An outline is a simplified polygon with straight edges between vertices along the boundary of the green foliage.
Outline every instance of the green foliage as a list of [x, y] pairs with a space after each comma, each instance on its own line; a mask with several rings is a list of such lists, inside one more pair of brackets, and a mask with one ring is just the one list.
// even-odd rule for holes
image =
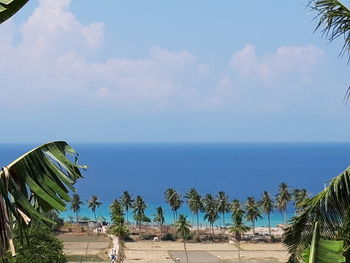
[[161, 228], [165, 222], [164, 216], [164, 212], [161, 206], [159, 207], [157, 207], [157, 213], [154, 218], [153, 221], [157, 223], [158, 223], [158, 224]]
[[137, 224], [138, 225], [139, 225], [143, 222], [151, 222], [151, 220], [145, 215], [145, 211], [147, 207], [146, 203], [145, 202], [141, 196], [136, 196], [136, 198], [133, 204], [133, 206], [134, 218]]
[[219, 210], [219, 204], [217, 200], [215, 200], [211, 194], [207, 194], [203, 200], [204, 208], [205, 213], [204, 218], [206, 220], [212, 225], [216, 222], [215, 221], [219, 219], [220, 218], [218, 214]]
[[17, 257], [13, 258], [9, 256], [8, 259], [10, 263], [63, 263], [67, 262], [65, 257], [63, 253], [63, 246], [62, 242], [55, 237], [52, 233], [48, 227], [39, 224], [35, 224], [26, 231], [26, 237], [23, 241], [23, 234], [18, 228], [15, 232], [15, 245], [17, 253]]
[[174, 218], [174, 223], [175, 223], [177, 211], [181, 206], [183, 202], [183, 200], [181, 200], [181, 195], [176, 191], [172, 188], [168, 188], [165, 192], [165, 199], [166, 201], [170, 206], [173, 212]]
[[310, 248], [306, 249], [303, 253], [303, 261], [306, 263], [338, 263], [345, 262], [345, 257], [340, 254], [343, 252], [343, 246], [344, 242], [342, 241], [327, 240], [323, 239], [319, 235], [319, 225], [317, 221], [314, 228], [312, 240]]
[[[0, 212], [0, 225], [5, 227], [0, 228], [0, 256], [4, 254], [7, 249], [12, 248], [11, 243], [11, 236], [10, 219], [14, 218], [16, 222], [20, 227], [24, 227], [28, 224], [30, 220], [39, 220], [53, 223], [53, 221], [46, 217], [44, 214], [52, 209], [61, 211], [65, 210], [66, 203], [70, 200], [68, 188], [74, 191], [73, 185], [77, 179], [82, 177], [79, 169], [87, 167], [78, 165], [77, 160], [77, 153], [65, 142], [56, 142], [48, 143], [34, 149], [20, 157], [7, 166], [3, 167], [0, 173]], [[67, 154], [72, 155], [75, 159], [74, 163], [67, 158]]]
[[339, 175], [331, 180], [328, 186], [322, 191], [315, 196], [305, 201], [303, 207], [302, 213], [292, 219], [289, 225], [285, 231], [284, 245], [286, 246], [291, 256], [290, 257], [289, 262], [300, 262], [302, 259], [302, 252], [310, 246], [313, 234], [313, 226], [317, 221], [320, 226], [320, 234], [324, 239], [331, 240], [343, 240], [345, 249], [344, 255], [347, 261], [345, 262], [350, 262], [350, 252], [349, 248], [350, 244], [350, 213], [349, 209], [350, 205], [350, 167], [349, 167]]
[[97, 199], [99, 198], [95, 195], [94, 196], [93, 194], [88, 202], [88, 207], [93, 211], [94, 215], [95, 221], [97, 221], [96, 212], [96, 208], [100, 207], [103, 204]]
[[309, 6], [312, 10], [317, 12], [315, 19], [317, 19], [318, 23], [315, 30], [320, 29], [323, 35], [327, 37], [330, 42], [340, 37], [344, 37], [344, 44], [340, 54], [349, 53], [350, 47], [350, 11], [348, 7], [339, 0], [309, 0]]
[[129, 194], [128, 191], [124, 191], [122, 197], [121, 196], [121, 201], [122, 205], [126, 212], [127, 218], [127, 222], [128, 220], [128, 215], [129, 209], [131, 209], [133, 205], [134, 200], [132, 199], [132, 195]]
[[277, 195], [276, 196], [276, 204], [275, 202], [276, 208], [282, 213], [280, 214], [284, 214], [283, 220], [285, 224], [286, 222], [286, 211], [289, 201], [291, 201], [291, 194], [289, 191], [288, 187], [285, 183], [281, 183], [279, 186], [279, 190]]
[[241, 239], [242, 234], [249, 231], [250, 228], [249, 227], [244, 225], [243, 218], [245, 212], [239, 208], [238, 208], [232, 213], [233, 224], [229, 229], [230, 232], [233, 233], [238, 241]]
[[246, 219], [251, 222], [252, 222], [253, 228], [253, 236], [255, 233], [255, 222], [258, 220], [256, 219], [262, 218], [260, 211], [259, 211], [257, 202], [256, 202], [254, 197], [249, 197], [247, 198], [246, 209]]
[[179, 236], [185, 240], [186, 240], [187, 237], [191, 236], [191, 229], [190, 231], [191, 226], [187, 220], [186, 216], [182, 215], [181, 214], [176, 222], [175, 227], [176, 225], [176, 232]]
[[0, 0], [0, 23], [2, 23], [11, 17], [21, 9], [29, 0]]
[[46, 216], [50, 219], [56, 223], [49, 225], [48, 225], [52, 231], [59, 231], [62, 226], [64, 225], [64, 221], [63, 219], [59, 217], [58, 213], [55, 211], [53, 210], [46, 213]]
[[177, 236], [170, 233], [166, 233], [162, 236], [161, 240], [166, 241], [175, 241], [177, 238]]

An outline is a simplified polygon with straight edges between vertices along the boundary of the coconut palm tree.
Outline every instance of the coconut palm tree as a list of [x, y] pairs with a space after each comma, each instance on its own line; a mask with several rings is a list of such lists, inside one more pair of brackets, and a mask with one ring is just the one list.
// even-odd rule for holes
[[188, 255], [186, 247], [186, 238], [191, 234], [190, 227], [191, 229], [191, 225], [187, 222], [187, 220], [186, 216], [182, 215], [181, 214], [175, 224], [176, 228], [176, 233], [183, 239], [184, 249], [186, 257], [186, 263], [188, 263]]
[[350, 166], [339, 175], [331, 180], [327, 187], [322, 191], [313, 197], [305, 201], [303, 205], [303, 209], [300, 214], [293, 218], [288, 225], [285, 231], [284, 245], [288, 248], [290, 256], [288, 263], [296, 263], [302, 261], [302, 255], [311, 244], [315, 223], [318, 222], [320, 230], [320, 235], [323, 239], [332, 240], [344, 240], [343, 254], [346, 258], [346, 262], [350, 262], [350, 250], [348, 249], [350, 245], [350, 208], [350, 190], [349, 186], [350, 178]]
[[210, 194], [208, 194], [204, 197], [203, 201], [204, 209], [204, 220], [206, 220], [210, 223], [212, 239], [214, 242], [214, 226], [213, 226], [215, 222], [216, 221], [220, 218], [218, 214], [219, 204], [217, 200], [213, 198], [214, 197]]
[[134, 218], [138, 227], [139, 227], [139, 234], [140, 236], [141, 228], [141, 223], [146, 220], [144, 219], [146, 218], [145, 211], [147, 207], [147, 206], [144, 200], [141, 196], [137, 195], [135, 199], [133, 204], [133, 208]]
[[291, 201], [291, 194], [289, 191], [288, 187], [285, 183], [281, 183], [279, 186], [279, 191], [275, 198], [276, 202], [275, 201], [276, 207], [280, 212], [282, 217], [282, 220], [284, 224], [285, 224], [287, 220], [287, 215], [286, 211], [289, 201]]
[[76, 224], [78, 227], [78, 219], [79, 221], [78, 213], [80, 212], [81, 206], [82, 205], [84, 204], [81, 200], [79, 195], [77, 194], [73, 194], [73, 196], [71, 202], [71, 207], [70, 207], [72, 211], [76, 214]]
[[294, 202], [294, 204], [295, 214], [297, 215], [301, 213], [303, 209], [303, 205], [308, 198], [308, 194], [306, 189], [294, 189], [292, 194], [292, 198]]
[[128, 224], [129, 222], [128, 217], [129, 209], [131, 209], [133, 204], [134, 199], [133, 201], [132, 197], [133, 196], [129, 194], [128, 191], [124, 191], [122, 196], [121, 197], [121, 201], [124, 208], [126, 212], [126, 220]]
[[236, 199], [234, 199], [231, 204], [231, 210], [233, 214], [237, 211], [236, 210], [240, 209], [240, 201]]
[[177, 211], [181, 206], [183, 202], [181, 199], [181, 195], [174, 189], [172, 188], [168, 188], [165, 192], [165, 198], [166, 202], [170, 205], [172, 212], [173, 210], [174, 224], [175, 224], [177, 216]]
[[235, 237], [237, 244], [238, 258], [240, 262], [240, 243], [242, 236], [244, 233], [249, 231], [249, 227], [245, 226], [243, 222], [243, 217], [245, 212], [239, 207], [236, 209], [235, 209], [232, 215], [233, 223], [234, 224], [230, 227], [229, 232], [233, 233], [233, 234]]
[[162, 237], [163, 226], [165, 222], [164, 216], [164, 212], [161, 206], [160, 206], [158, 207], [157, 208], [157, 213], [153, 220], [154, 222], [158, 223], [159, 229], [160, 227], [161, 237]]
[[[18, 158], [14, 161], [0, 170], [0, 254], [0, 258], [9, 248], [14, 256], [15, 252], [12, 239], [12, 225], [11, 221], [21, 228], [26, 227], [31, 220], [53, 222], [44, 215], [49, 211], [54, 210], [64, 211], [67, 203], [70, 199], [68, 188], [73, 191], [75, 190], [73, 186], [77, 179], [81, 178], [80, 168], [84, 169], [87, 167], [78, 165], [77, 160], [77, 154], [66, 142], [58, 141], [45, 144], [32, 150]], [[69, 154], [73, 156], [74, 164], [65, 156]]]
[[273, 213], [274, 203], [269, 192], [265, 191], [264, 190], [261, 201], [259, 202], [259, 206], [262, 207], [263, 211], [267, 216], [268, 220], [269, 234], [271, 238], [271, 228], [270, 215], [272, 211]]
[[[309, 7], [317, 13], [315, 18], [318, 22], [315, 30], [321, 30], [323, 36], [326, 36], [329, 41], [332, 42], [342, 36], [344, 40], [343, 46], [340, 52], [340, 56], [347, 55], [349, 61], [350, 59], [350, 9], [348, 4], [345, 4], [345, 1], [335, 0], [309, 0]], [[350, 96], [350, 86], [347, 91], [344, 99], [348, 100]]]
[[197, 233], [199, 233], [199, 212], [203, 211], [204, 208], [203, 205], [202, 199], [199, 193], [193, 188], [188, 191], [189, 192], [185, 195], [185, 199], [186, 198], [191, 212], [196, 215], [197, 223]]
[[230, 210], [230, 204], [228, 200], [228, 196], [225, 192], [221, 191], [220, 191], [217, 196], [218, 204], [218, 212], [222, 214], [222, 222], [224, 229], [226, 228], [225, 223], [225, 213], [229, 212]]
[[259, 212], [257, 201], [256, 203], [254, 196], [253, 198], [252, 196], [247, 198], [246, 207], [246, 220], [252, 223], [253, 237], [255, 237], [255, 222], [260, 218], [262, 218], [260, 211]]
[[96, 208], [100, 207], [103, 204], [97, 199], [99, 198], [95, 195], [92, 195], [89, 201], [88, 202], [88, 207], [91, 208], [91, 209], [94, 214], [95, 221], [97, 221], [96, 212]]
[[124, 262], [125, 256], [125, 238], [127, 238], [129, 234], [129, 230], [127, 226], [125, 224], [123, 208], [122, 203], [117, 200], [116, 200], [111, 204], [110, 208], [111, 212], [112, 225], [110, 228], [110, 232], [117, 237], [118, 237], [118, 244], [119, 242], [118, 251], [117, 261], [121, 263]]

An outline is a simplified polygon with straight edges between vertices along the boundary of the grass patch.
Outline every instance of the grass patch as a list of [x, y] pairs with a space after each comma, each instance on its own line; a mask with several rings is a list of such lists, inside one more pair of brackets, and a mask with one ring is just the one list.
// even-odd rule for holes
[[68, 262], [109, 262], [105, 259], [100, 257], [96, 255], [85, 255], [87, 256], [79, 255], [67, 255], [66, 257]]
[[243, 258], [239, 261], [238, 259], [230, 260], [220, 260], [220, 263], [280, 263], [280, 261], [278, 259], [274, 258], [256, 259], [254, 258], [246, 259]]
[[102, 234], [99, 235], [95, 234], [90, 235], [83, 233], [64, 233], [66, 234], [61, 234], [57, 236], [58, 239], [64, 242], [110, 242], [110, 238], [106, 235]]

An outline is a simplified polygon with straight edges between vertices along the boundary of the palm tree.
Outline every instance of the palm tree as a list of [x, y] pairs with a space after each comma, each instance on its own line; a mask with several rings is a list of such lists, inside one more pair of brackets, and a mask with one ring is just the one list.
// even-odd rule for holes
[[236, 211], [236, 210], [240, 209], [240, 201], [236, 199], [234, 199], [231, 204], [231, 210], [233, 213], [233, 215]]
[[208, 194], [204, 197], [203, 202], [205, 215], [204, 213], [204, 219], [208, 221], [210, 223], [212, 239], [214, 242], [214, 229], [213, 224], [214, 226], [215, 221], [219, 219], [218, 211], [219, 205], [217, 200], [215, 200], [211, 194]]
[[220, 191], [217, 196], [218, 204], [218, 213], [219, 211], [222, 215], [222, 221], [224, 229], [226, 228], [225, 225], [225, 213], [229, 212], [230, 210], [230, 205], [228, 201], [228, 195], [226, 194], [222, 191]]
[[262, 218], [260, 211], [259, 211], [257, 202], [256, 202], [254, 197], [249, 197], [247, 198], [246, 207], [246, 216], [247, 220], [251, 222], [252, 224], [253, 233], [253, 237], [255, 237], [255, 221], [256, 223], [257, 219]]
[[128, 216], [129, 209], [133, 207], [132, 206], [134, 200], [132, 199], [132, 195], [129, 194], [128, 191], [124, 191], [122, 196], [121, 199], [122, 204], [126, 212], [126, 215], [127, 223], [129, 223]]
[[177, 216], [177, 210], [180, 208], [183, 201], [181, 199], [181, 195], [178, 193], [172, 188], [168, 188], [165, 192], [165, 198], [166, 202], [170, 205], [172, 212], [173, 210], [174, 224], [175, 224]]
[[186, 262], [188, 263], [188, 256], [186, 246], [186, 238], [190, 235], [191, 231], [190, 230], [191, 226], [187, 221], [187, 220], [186, 216], [182, 215], [180, 215], [175, 225], [177, 234], [180, 235], [183, 240], [185, 254], [186, 256]]
[[235, 235], [235, 237], [237, 244], [238, 256], [239, 262], [240, 260], [240, 243], [242, 235], [243, 234], [248, 231], [249, 231], [249, 227], [245, 226], [243, 222], [243, 216], [245, 212], [239, 207], [238, 208], [234, 210], [233, 215], [232, 213], [233, 224], [230, 228], [229, 231]]
[[73, 194], [73, 196], [71, 202], [71, 207], [70, 207], [72, 211], [76, 214], [76, 224], [78, 228], [78, 213], [80, 212], [81, 206], [82, 204], [83, 206], [83, 202], [80, 200], [80, 196], [77, 194]]
[[133, 204], [133, 208], [134, 218], [138, 227], [139, 227], [139, 234], [140, 236], [141, 228], [141, 224], [145, 219], [145, 211], [147, 207], [147, 206], [145, 202], [142, 197], [138, 195], [135, 199]]
[[328, 186], [322, 191], [313, 197], [305, 201], [303, 205], [303, 209], [300, 214], [293, 218], [285, 231], [284, 244], [288, 249], [290, 257], [288, 262], [293, 263], [300, 262], [305, 249], [309, 248], [311, 244], [315, 223], [318, 222], [320, 229], [320, 234], [323, 239], [334, 240], [344, 240], [343, 254], [346, 258], [346, 262], [350, 262], [350, 250], [348, 249], [350, 245], [350, 215], [350, 190], [349, 186], [350, 178], [350, 166], [339, 175], [331, 180]]
[[[58, 141], [45, 144], [32, 150], [18, 158], [14, 161], [0, 170], [0, 212], [0, 252], [0, 258], [9, 248], [14, 256], [15, 252], [12, 239], [12, 228], [9, 222], [13, 219], [18, 227], [23, 228], [27, 226], [31, 220], [51, 222], [53, 221], [45, 216], [45, 213], [52, 210], [64, 211], [67, 203], [70, 199], [68, 188], [73, 191], [75, 190], [73, 186], [77, 179], [81, 178], [80, 168], [87, 168], [77, 164], [77, 154], [66, 142]], [[65, 156], [71, 154], [76, 161], [73, 163]]]
[[[326, 36], [330, 42], [334, 41], [340, 37], [344, 37], [344, 43], [340, 53], [341, 56], [346, 55], [350, 56], [350, 10], [348, 5], [344, 4], [344, 1], [334, 0], [309, 0], [309, 7], [318, 14], [315, 17], [318, 21], [315, 31], [321, 29], [322, 35]], [[348, 100], [350, 96], [350, 87], [349, 87], [345, 96], [345, 99]], [[347, 59], [350, 60], [350, 57]]]
[[277, 195], [276, 196], [276, 208], [280, 211], [284, 225], [286, 223], [287, 219], [286, 208], [287, 210], [288, 203], [291, 199], [291, 195], [288, 189], [288, 187], [285, 183], [281, 183], [279, 186], [279, 191]]
[[188, 192], [185, 196], [185, 197], [187, 200], [189, 207], [190, 211], [196, 215], [197, 221], [197, 232], [199, 235], [199, 212], [204, 210], [202, 209], [204, 209], [202, 200], [200, 194], [193, 188], [188, 191]]
[[164, 212], [161, 206], [157, 207], [157, 214], [154, 218], [153, 221], [157, 223], [158, 223], [160, 230], [161, 234], [161, 238], [162, 236], [163, 226], [165, 222], [164, 216]]
[[297, 215], [301, 213], [303, 209], [303, 205], [308, 198], [308, 194], [306, 189], [294, 189], [293, 191], [292, 198], [294, 201], [295, 214]]
[[4, 22], [12, 16], [24, 6], [29, 0], [14, 0], [10, 1], [1, 1], [0, 4], [0, 23]]
[[94, 196], [93, 194], [88, 202], [88, 207], [93, 211], [94, 215], [95, 221], [97, 221], [96, 212], [96, 208], [101, 206], [103, 204], [97, 199], [99, 198], [95, 195]]
[[118, 237], [118, 244], [119, 242], [118, 251], [118, 262], [124, 262], [125, 256], [124, 247], [125, 249], [125, 238], [127, 238], [129, 234], [129, 230], [125, 224], [123, 209], [123, 207], [121, 203], [117, 200], [115, 200], [110, 207], [111, 211], [112, 226], [111, 226], [110, 230], [112, 234]]
[[259, 202], [259, 206], [261, 206], [263, 210], [263, 211], [267, 216], [268, 220], [269, 234], [271, 238], [271, 228], [270, 215], [272, 211], [273, 213], [274, 203], [270, 195], [267, 191], [264, 191], [262, 196], [262, 200]]

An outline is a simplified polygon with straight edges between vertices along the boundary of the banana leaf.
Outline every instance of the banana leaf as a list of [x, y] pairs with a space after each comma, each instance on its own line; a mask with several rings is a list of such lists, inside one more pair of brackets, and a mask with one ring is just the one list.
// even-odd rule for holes
[[4, 255], [10, 248], [12, 255], [15, 255], [12, 239], [11, 232], [13, 224], [16, 223], [20, 227], [24, 227], [34, 220], [55, 223], [43, 214], [51, 210], [64, 211], [69, 198], [69, 190], [75, 191], [73, 184], [82, 177], [80, 169], [86, 169], [86, 166], [82, 166], [78, 164], [78, 155], [66, 142], [60, 141], [45, 144], [30, 151], [17, 159], [8, 165], [3, 167], [0, 172], [0, 256]]
[[338, 263], [345, 262], [345, 257], [341, 254], [343, 251], [344, 242], [342, 241], [330, 240], [326, 240], [320, 237], [319, 232], [319, 224], [320, 223], [316, 222], [314, 229], [312, 240], [310, 248], [306, 249], [303, 254], [304, 263]]
[[0, 24], [2, 23], [11, 17], [25, 5], [29, 0], [0, 0]]

